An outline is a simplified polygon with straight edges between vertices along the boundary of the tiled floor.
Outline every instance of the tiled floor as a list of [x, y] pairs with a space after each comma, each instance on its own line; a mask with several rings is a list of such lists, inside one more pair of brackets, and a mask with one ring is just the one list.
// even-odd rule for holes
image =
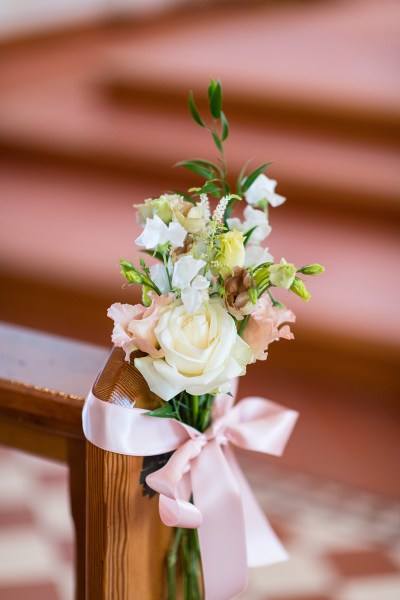
[[[398, 600], [400, 596], [400, 502], [326, 480], [286, 471], [267, 463], [263, 469], [247, 467], [246, 471], [261, 503], [291, 556], [287, 563], [252, 571], [248, 591], [241, 596], [241, 600]], [[68, 508], [67, 473], [66, 467], [0, 448], [0, 600], [73, 600], [73, 555], [72, 526]]]

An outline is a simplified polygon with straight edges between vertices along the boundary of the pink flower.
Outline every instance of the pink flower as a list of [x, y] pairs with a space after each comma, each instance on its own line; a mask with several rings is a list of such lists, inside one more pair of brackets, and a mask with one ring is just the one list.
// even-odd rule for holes
[[125, 352], [125, 360], [129, 362], [131, 351], [140, 350], [155, 358], [160, 358], [164, 356], [164, 352], [159, 348], [159, 344], [155, 335], [154, 330], [158, 323], [164, 307], [170, 304], [174, 299], [174, 294], [163, 295], [159, 296], [153, 292], [148, 292], [152, 302], [150, 306], [146, 307], [140, 304], [132, 305], [127, 304], [115, 303], [108, 309], [107, 314], [114, 322], [114, 327], [112, 335], [112, 342], [117, 347], [121, 347]]
[[264, 293], [259, 300], [257, 309], [251, 315], [243, 335], [243, 339], [250, 347], [255, 357], [253, 363], [257, 360], [266, 360], [267, 356], [267, 347], [272, 342], [284, 338], [289, 340], [295, 338], [291, 332], [289, 325], [282, 325], [284, 322], [295, 322], [295, 315], [290, 309], [274, 307], [268, 295]]

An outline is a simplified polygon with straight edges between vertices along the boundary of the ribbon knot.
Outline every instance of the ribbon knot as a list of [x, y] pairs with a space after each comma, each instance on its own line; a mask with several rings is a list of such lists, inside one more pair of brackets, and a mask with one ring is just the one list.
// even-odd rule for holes
[[88, 440], [106, 450], [135, 456], [156, 455], [175, 450], [167, 464], [146, 478], [147, 484], [159, 493], [159, 507], [161, 519], [168, 526], [198, 528], [206, 600], [229, 600], [244, 590], [247, 584], [248, 566], [261, 566], [285, 560], [287, 555], [261, 510], [235, 458], [233, 447], [281, 456], [298, 416], [297, 412], [260, 397], [245, 398], [233, 406], [234, 398], [224, 394], [217, 396], [213, 409], [211, 426], [203, 433], [174, 419], [147, 417], [144, 409], [127, 408], [101, 401], [90, 392], [83, 411], [83, 429]]

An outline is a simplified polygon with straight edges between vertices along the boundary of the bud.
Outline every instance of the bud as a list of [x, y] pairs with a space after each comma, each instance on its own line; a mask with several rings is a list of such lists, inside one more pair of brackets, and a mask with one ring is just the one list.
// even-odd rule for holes
[[311, 295], [307, 290], [303, 282], [300, 278], [296, 277], [295, 277], [290, 289], [292, 291], [302, 299], [306, 301], [308, 301], [311, 297]]
[[256, 289], [255, 288], [251, 288], [248, 290], [248, 294], [250, 298], [252, 304], [256, 304], [258, 299], [258, 294]]
[[303, 274], [305, 275], [309, 275], [314, 276], [319, 274], [325, 271], [325, 267], [317, 263], [312, 263], [314, 264], [307, 265], [302, 267], [298, 272]]
[[122, 276], [123, 275], [129, 283], [142, 284], [142, 276], [136, 270], [133, 264], [121, 259], [120, 263]]
[[148, 294], [151, 290], [152, 289], [148, 287], [144, 285], [143, 284], [142, 291], [142, 303], [145, 307], [149, 307], [150, 306], [152, 301]]
[[269, 267], [270, 277], [270, 282], [273, 286], [280, 287], [285, 289], [289, 289], [293, 283], [297, 269], [292, 263], [287, 263], [283, 257], [279, 264], [274, 264]]

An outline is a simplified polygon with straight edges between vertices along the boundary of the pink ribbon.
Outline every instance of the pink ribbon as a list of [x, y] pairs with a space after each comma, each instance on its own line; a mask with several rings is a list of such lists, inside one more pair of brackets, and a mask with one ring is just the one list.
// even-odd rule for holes
[[[127, 408], [99, 400], [90, 392], [83, 409], [83, 429], [88, 440], [105, 450], [135, 456], [155, 455], [175, 450], [166, 465], [146, 478], [147, 485], [159, 493], [159, 510], [162, 521], [168, 526], [190, 528], [198, 528], [205, 590], [207, 600], [229, 600], [246, 589], [249, 566], [262, 566], [285, 560], [287, 555], [260, 508], [234, 456], [233, 446], [277, 456], [281, 455], [298, 417], [297, 412], [260, 397], [249, 397], [233, 405], [234, 399], [230, 396], [222, 394], [215, 399], [211, 425], [203, 434], [178, 420], [151, 417], [143, 418], [147, 410]], [[189, 502], [192, 494], [194, 503]]]

